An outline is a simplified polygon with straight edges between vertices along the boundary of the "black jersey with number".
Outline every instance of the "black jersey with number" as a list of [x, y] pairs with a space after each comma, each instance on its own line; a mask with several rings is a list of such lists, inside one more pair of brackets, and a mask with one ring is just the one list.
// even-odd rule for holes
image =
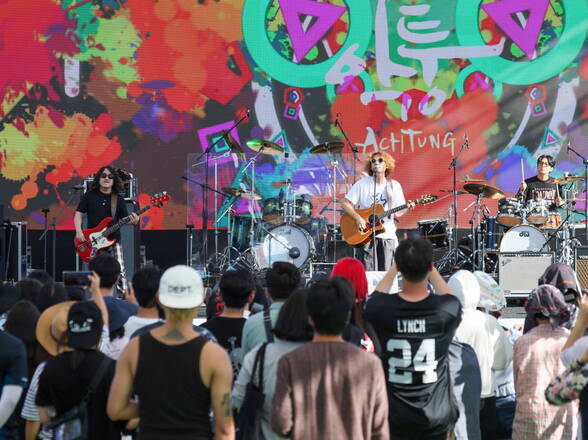
[[389, 422], [392, 435], [403, 436], [435, 436], [451, 430], [458, 417], [458, 409], [452, 392], [448, 362], [448, 354], [450, 343], [461, 320], [461, 305], [454, 295], [430, 295], [419, 302], [410, 302], [403, 299], [398, 295], [375, 292], [370, 297], [366, 306], [366, 317], [374, 328], [382, 346], [382, 353], [381, 357], [386, 374], [389, 403]]

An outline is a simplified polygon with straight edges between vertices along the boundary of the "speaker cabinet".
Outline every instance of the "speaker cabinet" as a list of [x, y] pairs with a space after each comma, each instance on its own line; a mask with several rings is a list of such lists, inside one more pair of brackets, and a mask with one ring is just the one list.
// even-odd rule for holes
[[504, 291], [505, 295], [516, 296], [527, 296], [538, 284], [538, 280], [548, 266], [554, 263], [554, 252], [548, 252], [544, 253], [538, 252], [514, 252], [510, 253], [498, 253], [499, 284]]
[[588, 246], [581, 246], [575, 248], [575, 269], [580, 285], [582, 289], [588, 289]]

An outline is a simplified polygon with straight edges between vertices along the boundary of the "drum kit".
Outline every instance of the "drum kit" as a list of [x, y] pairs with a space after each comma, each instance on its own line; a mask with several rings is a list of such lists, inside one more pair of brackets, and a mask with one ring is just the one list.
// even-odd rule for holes
[[[226, 186], [221, 191], [225, 196], [232, 197], [226, 210], [218, 216], [217, 222], [227, 216], [227, 245], [221, 252], [217, 252], [207, 260], [207, 270], [212, 276], [220, 274], [230, 267], [247, 269], [253, 272], [261, 272], [277, 261], [291, 262], [302, 271], [308, 269], [312, 261], [327, 262], [327, 243], [335, 239], [335, 234], [330, 232], [326, 217], [313, 217], [313, 204], [306, 194], [297, 194], [294, 187], [297, 182], [290, 179], [273, 182], [271, 186], [280, 190], [279, 196], [264, 198], [257, 193], [255, 177], [255, 163], [260, 154], [278, 155], [285, 154], [284, 147], [266, 140], [251, 140], [246, 142], [248, 147], [258, 153], [245, 165], [244, 170], [250, 168], [251, 178], [250, 190]], [[311, 154], [331, 155], [335, 173], [337, 165], [334, 155], [341, 152], [344, 146], [342, 142], [335, 141], [316, 145], [309, 150]], [[245, 158], [242, 148], [229, 134], [226, 138], [231, 151], [241, 159]], [[237, 214], [236, 205], [240, 199], [249, 201], [249, 214]], [[333, 199], [334, 207], [329, 209], [336, 210], [337, 199]]]
[[[471, 233], [460, 240], [455, 247], [458, 257], [453, 267], [457, 267], [494, 273], [497, 269], [498, 253], [507, 252], [555, 252], [555, 258], [557, 262], [573, 265], [574, 248], [581, 244], [574, 236], [577, 225], [570, 221], [572, 214], [584, 214], [574, 209], [575, 202], [585, 200], [576, 198], [578, 192], [574, 184], [585, 179], [580, 176], [567, 176], [550, 180], [557, 184], [570, 184], [563, 186], [562, 205], [554, 209], [547, 200], [540, 199], [528, 200], [526, 204], [520, 198], [506, 197], [504, 191], [483, 181], [466, 179], [462, 190], [456, 191], [456, 195], [470, 194], [477, 197], [464, 211], [474, 206], [471, 222]], [[448, 230], [447, 218], [436, 218], [417, 222], [420, 234], [430, 239], [436, 248], [451, 247], [452, 232]], [[494, 216], [483, 203], [483, 199], [498, 199], [498, 211]], [[437, 263], [439, 269], [448, 269], [449, 259], [444, 257]], [[440, 190], [445, 193], [453, 190]]]

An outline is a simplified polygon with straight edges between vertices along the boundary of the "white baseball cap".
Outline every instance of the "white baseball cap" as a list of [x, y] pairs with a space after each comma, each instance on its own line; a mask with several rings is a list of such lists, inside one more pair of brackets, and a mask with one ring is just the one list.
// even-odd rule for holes
[[164, 306], [177, 309], [187, 309], [194, 308], [202, 304], [204, 297], [204, 291], [202, 279], [196, 270], [186, 265], [177, 265], [166, 270], [161, 277], [159, 287], [159, 302]]

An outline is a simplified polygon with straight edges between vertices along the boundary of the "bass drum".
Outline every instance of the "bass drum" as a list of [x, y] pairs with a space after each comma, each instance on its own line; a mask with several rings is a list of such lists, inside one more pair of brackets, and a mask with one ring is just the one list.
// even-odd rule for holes
[[522, 252], [526, 251], [533, 252], [550, 252], [551, 248], [547, 242], [546, 237], [540, 230], [533, 226], [529, 225], [519, 225], [508, 230], [504, 235], [500, 243], [499, 252]]
[[270, 229], [268, 235], [265, 236], [262, 244], [256, 247], [256, 259], [259, 266], [263, 268], [267, 268], [271, 267], [273, 263], [278, 261], [292, 263], [297, 267], [303, 269], [307, 267], [315, 253], [315, 249], [313, 241], [310, 235], [303, 229], [296, 225], [285, 224]]

